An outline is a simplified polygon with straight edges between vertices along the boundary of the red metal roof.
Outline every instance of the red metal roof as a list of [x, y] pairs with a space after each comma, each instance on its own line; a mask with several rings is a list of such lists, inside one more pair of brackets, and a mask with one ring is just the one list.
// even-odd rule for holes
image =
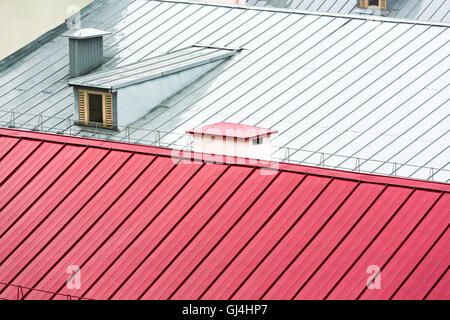
[[[168, 149], [4, 129], [0, 129], [0, 280], [0, 299], [66, 299], [66, 295], [95, 299], [426, 299], [450, 299], [449, 264], [450, 185], [446, 184], [370, 175], [280, 163], [278, 170], [261, 167], [262, 163], [241, 165], [195, 161], [172, 157], [177, 154]], [[78, 290], [66, 288], [67, 269], [71, 264], [81, 267], [81, 286]], [[370, 290], [366, 287], [369, 265], [381, 268], [381, 288]], [[196, 159], [199, 155], [189, 154], [186, 159]]]
[[277, 130], [268, 129], [244, 124], [223, 122], [208, 125], [188, 131], [186, 133], [193, 134], [197, 134], [213, 136], [224, 137], [236, 138], [243, 139], [252, 139], [278, 133]]

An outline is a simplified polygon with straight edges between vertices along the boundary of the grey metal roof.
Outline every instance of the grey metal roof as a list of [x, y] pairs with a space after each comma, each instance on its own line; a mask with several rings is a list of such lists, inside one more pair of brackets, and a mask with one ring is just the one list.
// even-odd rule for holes
[[196, 45], [185, 48], [161, 55], [108, 70], [93, 73], [80, 77], [69, 80], [68, 84], [113, 90], [143, 82], [163, 76], [189, 69], [198, 66], [227, 58], [232, 56], [239, 50], [233, 49], [208, 47]]
[[[198, 43], [244, 49], [166, 101], [161, 106], [133, 125], [140, 130], [127, 129], [126, 141], [142, 142], [147, 134], [145, 129], [182, 134], [190, 129], [220, 121], [235, 122], [275, 129], [281, 133], [273, 138], [273, 144], [290, 149], [281, 149], [274, 156], [282, 159], [288, 152], [291, 159], [302, 162], [349, 169], [406, 176], [423, 179], [429, 178], [429, 168], [433, 168], [432, 178], [439, 181], [450, 182], [449, 81], [449, 35], [448, 25], [398, 21], [391, 19], [385, 21], [317, 13], [311, 13], [274, 9], [245, 8], [232, 6], [170, 1], [126, 0], [97, 0], [84, 11], [81, 25], [113, 32], [104, 38], [106, 61], [99, 71], [124, 66]], [[27, 128], [39, 124], [49, 132], [64, 125], [73, 114], [73, 92], [67, 85], [69, 71], [67, 38], [55, 37], [0, 72], [0, 123], [7, 124], [13, 119], [17, 127]], [[177, 146], [184, 137], [162, 133], [158, 141], [165, 146]], [[18, 113], [13, 118], [11, 111]]]
[[360, 9], [357, 5], [357, 0], [247, 0], [247, 5], [251, 6], [283, 8], [303, 10], [326, 12], [345, 14], [380, 14], [389, 17], [405, 19], [431, 21], [443, 22], [450, 23], [450, 1], [446, 0], [396, 0], [393, 7], [390, 11], [385, 11]]

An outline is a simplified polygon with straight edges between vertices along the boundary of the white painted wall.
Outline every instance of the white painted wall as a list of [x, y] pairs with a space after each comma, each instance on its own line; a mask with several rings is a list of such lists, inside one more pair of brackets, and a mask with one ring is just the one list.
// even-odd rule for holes
[[63, 23], [65, 19], [73, 14], [75, 8], [82, 8], [94, 0], [0, 0], [0, 60], [13, 53], [37, 38], [41, 35]]
[[201, 76], [218, 65], [221, 61], [214, 62], [202, 65], [179, 72], [134, 85], [118, 89], [117, 96], [117, 126], [127, 126], [144, 116], [166, 99], [187, 86], [192, 83]]
[[201, 134], [194, 134], [193, 141], [193, 148], [194, 152], [222, 155], [233, 156], [244, 158], [249, 158], [267, 160], [271, 160], [271, 141], [270, 136], [263, 137], [263, 143], [259, 145], [254, 145], [251, 138], [250, 140], [228, 138], [218, 137], [206, 135], [202, 136]]

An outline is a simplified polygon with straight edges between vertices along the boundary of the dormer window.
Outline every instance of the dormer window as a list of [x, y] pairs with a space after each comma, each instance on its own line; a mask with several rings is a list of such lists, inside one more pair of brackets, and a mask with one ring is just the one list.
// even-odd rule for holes
[[113, 98], [111, 93], [104, 92], [98, 91], [90, 91], [86, 90], [78, 89], [78, 102], [79, 122], [84, 125], [101, 127], [106, 128], [113, 128]]
[[383, 10], [388, 10], [387, 3], [390, 0], [358, 0], [359, 2], [359, 6], [362, 8], [373, 8]]

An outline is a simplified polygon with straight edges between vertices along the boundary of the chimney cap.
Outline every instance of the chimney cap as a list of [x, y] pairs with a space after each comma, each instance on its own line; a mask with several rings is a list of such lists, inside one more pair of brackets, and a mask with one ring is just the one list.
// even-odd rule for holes
[[105, 35], [111, 34], [111, 32], [108, 32], [92, 28], [86, 28], [82, 29], [70, 30], [69, 31], [61, 35], [64, 37], [68, 37], [72, 39], [85, 39], [101, 37]]
[[201, 127], [187, 131], [186, 133], [191, 134], [198, 134], [212, 136], [224, 137], [228, 137], [248, 140], [270, 135], [278, 133], [278, 131], [270, 129], [253, 126], [244, 124], [223, 122], [217, 123]]

